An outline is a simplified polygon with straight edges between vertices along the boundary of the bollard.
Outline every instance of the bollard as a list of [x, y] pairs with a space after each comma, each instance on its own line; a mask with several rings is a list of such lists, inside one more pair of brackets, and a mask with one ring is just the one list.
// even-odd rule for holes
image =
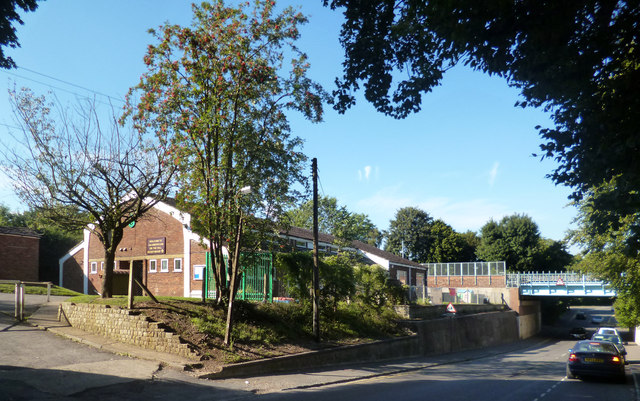
[[50, 302], [51, 290], [52, 283], [51, 282], [47, 282], [47, 303], [49, 303]]
[[24, 284], [20, 282], [19, 287], [19, 313], [18, 320], [23, 322], [24, 318], [24, 291], [25, 293]]
[[20, 294], [19, 296], [20, 290], [20, 283], [16, 282], [15, 286], [15, 290], [14, 295], [15, 293], [14, 311], [14, 315], [15, 319], [19, 320], [19, 314], [20, 306], [19, 308], [20, 298]]

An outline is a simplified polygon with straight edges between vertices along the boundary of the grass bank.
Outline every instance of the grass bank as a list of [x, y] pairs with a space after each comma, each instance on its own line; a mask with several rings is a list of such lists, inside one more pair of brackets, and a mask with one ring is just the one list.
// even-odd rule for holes
[[[391, 308], [374, 308], [355, 303], [342, 303], [336, 308], [323, 308], [321, 318], [321, 342], [317, 343], [313, 340], [312, 329], [312, 309], [310, 305], [295, 303], [257, 303], [236, 301], [237, 308], [235, 312], [234, 327], [232, 333], [233, 343], [231, 347], [224, 346], [223, 341], [226, 324], [226, 309], [210, 301], [205, 303], [192, 298], [181, 298], [159, 297], [160, 303], [154, 303], [147, 297], [136, 297], [135, 308], [155, 321], [161, 322], [192, 345], [207, 359], [217, 363], [230, 363], [294, 353], [340, 345], [366, 342], [408, 334], [397, 323], [399, 318]], [[108, 299], [84, 295], [69, 299], [70, 302], [108, 304], [112, 306], [127, 307], [127, 297], [119, 297]]]
[[[58, 296], [67, 296], [74, 297], [82, 294], [77, 292], [69, 290], [65, 288], [54, 285], [52, 285], [51, 290], [51, 295]], [[46, 295], [47, 293], [47, 287], [44, 283], [43, 285], [25, 285], [25, 294]], [[13, 293], [15, 290], [15, 284], [0, 284], [0, 292], [7, 293]]]

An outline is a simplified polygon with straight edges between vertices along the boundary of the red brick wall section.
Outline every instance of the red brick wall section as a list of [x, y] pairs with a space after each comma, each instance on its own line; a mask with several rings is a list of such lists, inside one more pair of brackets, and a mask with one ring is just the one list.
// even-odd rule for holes
[[[124, 232], [123, 238], [117, 248], [116, 255], [116, 269], [128, 270], [131, 261], [140, 260], [144, 261], [143, 282], [155, 296], [184, 296], [184, 281], [183, 276], [185, 269], [183, 225], [173, 217], [157, 209], [152, 209], [145, 217], [136, 222], [133, 228], [127, 227]], [[101, 264], [104, 260], [104, 251], [102, 245], [93, 233], [90, 237], [89, 256], [89, 281], [95, 288], [101, 288], [101, 283], [103, 272]], [[147, 255], [147, 238], [165, 238], [165, 250], [163, 254]], [[182, 271], [175, 271], [174, 264], [176, 259], [182, 259]], [[150, 271], [150, 260], [156, 260], [156, 272]], [[91, 273], [91, 262], [97, 263], [97, 272]], [[168, 271], [162, 271], [161, 266], [164, 259], [167, 263]]]
[[0, 234], [0, 279], [9, 280], [38, 281], [39, 261], [39, 238]]
[[493, 288], [505, 288], [506, 284], [505, 277], [503, 276], [447, 276], [428, 276], [428, 287], [470, 287]]

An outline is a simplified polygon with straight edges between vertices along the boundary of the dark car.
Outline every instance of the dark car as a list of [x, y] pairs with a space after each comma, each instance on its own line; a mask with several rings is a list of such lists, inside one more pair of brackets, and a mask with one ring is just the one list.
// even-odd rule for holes
[[572, 339], [581, 340], [587, 339], [588, 337], [586, 329], [582, 327], [573, 327], [569, 332], [569, 334]]
[[586, 320], [586, 315], [582, 312], [578, 312], [577, 314], [576, 312], [575, 319], [580, 320]]
[[583, 340], [577, 342], [572, 349], [569, 350], [569, 356], [566, 367], [566, 375], [568, 379], [574, 379], [577, 377], [592, 376], [609, 377], [614, 378], [621, 382], [626, 381], [625, 362], [624, 356], [620, 351], [613, 343], [604, 341]]
[[613, 343], [620, 351], [626, 357], [626, 350], [624, 346], [624, 342], [619, 335], [609, 334], [601, 334], [595, 333], [591, 338], [592, 340], [599, 341], [607, 341]]

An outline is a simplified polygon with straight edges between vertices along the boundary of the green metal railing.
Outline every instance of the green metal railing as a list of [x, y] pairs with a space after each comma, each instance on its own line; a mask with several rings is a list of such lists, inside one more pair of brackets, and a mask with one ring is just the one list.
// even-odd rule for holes
[[[240, 300], [261, 301], [272, 302], [273, 292], [273, 281], [272, 270], [273, 258], [271, 253], [259, 252], [260, 253], [241, 254], [240, 261], [242, 270], [236, 298]], [[206, 264], [206, 285], [205, 292], [208, 298], [215, 298], [216, 294], [215, 277], [213, 273], [213, 265], [210, 253], [207, 253]], [[229, 285], [229, 266], [228, 259], [225, 255], [224, 259], [226, 274], [226, 285]]]

